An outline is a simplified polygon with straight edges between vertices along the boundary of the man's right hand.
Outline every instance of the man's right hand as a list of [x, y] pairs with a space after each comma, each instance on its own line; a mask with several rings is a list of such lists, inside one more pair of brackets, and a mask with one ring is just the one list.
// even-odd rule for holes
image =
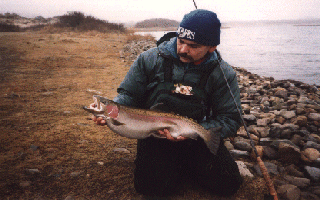
[[95, 116], [93, 116], [92, 119], [97, 125], [102, 125], [102, 126], [106, 124], [106, 119], [105, 121], [102, 117], [98, 117], [98, 118]]

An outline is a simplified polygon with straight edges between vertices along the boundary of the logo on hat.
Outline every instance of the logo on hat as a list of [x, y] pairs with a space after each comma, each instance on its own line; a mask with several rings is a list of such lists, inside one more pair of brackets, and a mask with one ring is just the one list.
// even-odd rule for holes
[[195, 36], [195, 32], [193, 32], [190, 30], [186, 29], [182, 27], [179, 27], [177, 31], [179, 35], [177, 36], [180, 38], [186, 38], [192, 40], [194, 40]]

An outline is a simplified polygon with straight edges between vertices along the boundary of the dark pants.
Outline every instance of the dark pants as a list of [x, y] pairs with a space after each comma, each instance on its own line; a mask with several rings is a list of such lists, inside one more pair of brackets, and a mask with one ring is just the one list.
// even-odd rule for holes
[[134, 183], [136, 191], [139, 193], [150, 196], [166, 196], [174, 193], [179, 185], [181, 178], [185, 175], [189, 175], [203, 187], [217, 195], [226, 196], [232, 195], [237, 192], [242, 182], [242, 180], [237, 165], [226, 148], [221, 141], [221, 143], [217, 155], [212, 155], [202, 139], [194, 140], [187, 140], [178, 142], [174, 142], [164, 139], [159, 139], [151, 137], [143, 140], [138, 140], [136, 161], [135, 159], [136, 168], [134, 172]]

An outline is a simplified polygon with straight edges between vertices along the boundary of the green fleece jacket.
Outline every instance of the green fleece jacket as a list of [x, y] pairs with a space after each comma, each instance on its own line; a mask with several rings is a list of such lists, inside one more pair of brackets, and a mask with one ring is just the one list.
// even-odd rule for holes
[[[132, 65], [129, 71], [117, 90], [118, 94], [114, 101], [120, 104], [130, 106], [141, 108], [146, 108], [145, 106], [150, 90], [160, 82], [164, 82], [164, 72], [163, 65], [165, 57], [173, 60], [173, 81], [178, 82], [197, 82], [201, 78], [198, 73], [191, 73], [198, 70], [206, 70], [218, 62], [218, 57], [215, 52], [211, 53], [205, 61], [198, 65], [194, 65], [193, 63], [184, 63], [180, 61], [177, 52], [177, 38], [173, 38], [169, 41], [165, 41], [158, 46], [140, 54], [139, 56]], [[223, 138], [234, 136], [240, 126], [241, 121], [240, 117], [221, 70], [223, 70], [239, 108], [241, 109], [240, 94], [236, 74], [232, 67], [222, 60], [220, 63], [220, 67], [218, 66], [211, 70], [205, 88], [206, 93], [210, 96], [209, 100], [212, 106], [212, 116], [210, 120], [203, 120], [198, 122], [207, 129], [214, 127], [222, 127], [221, 136]]]

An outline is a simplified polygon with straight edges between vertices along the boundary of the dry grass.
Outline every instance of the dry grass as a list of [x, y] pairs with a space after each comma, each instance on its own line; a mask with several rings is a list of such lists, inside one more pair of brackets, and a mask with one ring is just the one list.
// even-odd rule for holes
[[150, 34], [147, 34], [143, 36], [138, 34], [134, 34], [134, 32], [129, 32], [127, 35], [126, 41], [128, 42], [126, 43], [129, 43], [133, 41], [138, 41], [142, 39], [145, 40], [155, 41], [155, 37]]
[[[117, 88], [128, 70], [124, 63], [119, 57], [119, 53], [126, 41], [126, 35], [106, 34], [92, 31], [84, 33], [64, 33], [58, 34], [38, 33], [0, 33], [0, 46], [1, 64], [0, 68], [1, 96], [0, 111], [1, 115], [0, 128], [1, 133], [0, 156], [0, 196], [4, 199], [64, 199], [70, 195], [77, 199], [132, 199], [139, 198], [133, 187], [133, 174], [136, 141], [120, 137], [112, 132], [106, 127], [97, 126], [90, 120], [90, 116], [82, 110], [82, 106], [92, 103], [92, 90], [98, 91], [104, 96], [111, 98], [115, 97]], [[177, 195], [174, 199], [207, 199], [213, 197], [200, 190], [196, 190], [192, 187]], [[264, 191], [256, 194], [243, 192], [259, 186], [250, 181], [244, 189], [237, 195], [239, 199], [259, 199]], [[114, 152], [113, 148], [127, 148], [131, 153]], [[38, 169], [40, 173], [32, 173], [27, 169]], [[79, 173], [74, 178], [73, 172]], [[264, 187], [264, 183], [258, 185]]]

